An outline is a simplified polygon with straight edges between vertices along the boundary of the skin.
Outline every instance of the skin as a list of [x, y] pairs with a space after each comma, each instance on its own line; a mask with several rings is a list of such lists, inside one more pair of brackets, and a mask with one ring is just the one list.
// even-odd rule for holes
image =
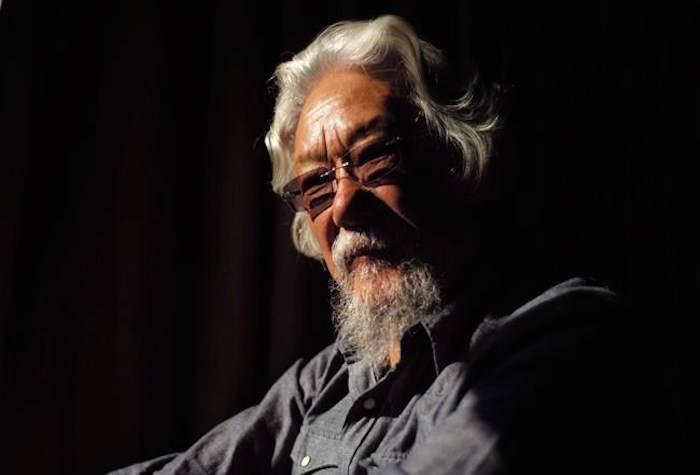
[[[333, 69], [323, 75], [309, 94], [302, 108], [295, 136], [294, 151], [294, 168], [297, 175], [322, 165], [339, 164], [339, 157], [351, 149], [373, 140], [389, 139], [395, 131], [397, 119], [394, 106], [395, 102], [390, 83], [372, 77], [357, 69]], [[310, 227], [320, 247], [323, 258], [332, 277], [338, 281], [339, 271], [332, 258], [332, 245], [336, 238], [344, 232], [368, 230], [368, 226], [379, 227], [386, 235], [408, 237], [421, 235], [427, 243], [425, 260], [432, 263], [450, 281], [454, 273], [456, 251], [448, 242], [438, 229], [427, 229], [426, 223], [436, 221], [421, 218], [424, 214], [409, 191], [397, 185], [387, 184], [373, 188], [360, 186], [355, 180], [347, 179], [348, 171], [339, 170], [337, 190], [332, 205], [312, 220], [308, 215]], [[351, 286], [357, 292], [371, 291], [372, 282], [366, 281], [351, 272]], [[401, 271], [391, 266], [382, 267], [380, 279], [395, 279]], [[354, 269], [369, 262], [375, 257], [359, 255], [349, 266]], [[400, 353], [398, 344], [388, 350], [392, 364], [398, 362]]]
[[[390, 138], [388, 129], [396, 119], [389, 106], [391, 95], [391, 86], [386, 82], [375, 79], [358, 70], [341, 69], [328, 72], [319, 80], [307, 98], [301, 112], [295, 136], [295, 173], [299, 174], [326, 163], [327, 157], [338, 157], [351, 148], [377, 137]], [[341, 170], [337, 190], [332, 206], [313, 220], [309, 219], [312, 231], [320, 246], [323, 257], [332, 276], [338, 279], [338, 270], [331, 257], [331, 245], [338, 235], [346, 230], [360, 230], [379, 218], [389, 219], [390, 227], [418, 230], [418, 226], [413, 215], [405, 205], [406, 197], [402, 189], [395, 185], [384, 185], [374, 188], [362, 188], [356, 181], [341, 178], [348, 175], [346, 170]], [[352, 265], [359, 266], [366, 257], [360, 257]]]

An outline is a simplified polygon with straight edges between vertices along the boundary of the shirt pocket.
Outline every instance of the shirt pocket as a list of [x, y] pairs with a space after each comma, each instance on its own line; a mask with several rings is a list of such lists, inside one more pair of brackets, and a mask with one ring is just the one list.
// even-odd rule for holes
[[340, 474], [339, 452], [341, 441], [329, 434], [327, 435], [309, 431], [307, 427], [302, 427], [291, 451], [292, 467], [292, 475], [313, 474], [325, 475], [328, 474]]

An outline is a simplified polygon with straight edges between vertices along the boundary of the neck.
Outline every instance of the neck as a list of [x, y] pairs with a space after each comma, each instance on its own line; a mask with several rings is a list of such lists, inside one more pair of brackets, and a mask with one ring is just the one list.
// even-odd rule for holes
[[401, 357], [401, 347], [399, 342], [395, 342], [392, 346], [389, 351], [389, 364], [392, 369], [396, 367], [400, 361]]

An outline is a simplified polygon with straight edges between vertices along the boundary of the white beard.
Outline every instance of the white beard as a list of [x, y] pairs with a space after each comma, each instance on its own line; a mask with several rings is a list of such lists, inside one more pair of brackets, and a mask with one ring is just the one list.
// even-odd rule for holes
[[[340, 274], [336, 282], [331, 282], [331, 300], [334, 324], [339, 337], [351, 350], [367, 364], [379, 368], [387, 363], [390, 349], [399, 342], [406, 331], [417, 323], [440, 303], [440, 289], [437, 279], [428, 265], [413, 258], [399, 264], [391, 263], [380, 258], [374, 258], [352, 270], [348, 270], [353, 257], [361, 250], [387, 250], [391, 246], [375, 234], [348, 232], [340, 235], [333, 244], [333, 259]], [[363, 282], [359, 290], [353, 290], [353, 281]], [[404, 249], [403, 255], [415, 255]]]

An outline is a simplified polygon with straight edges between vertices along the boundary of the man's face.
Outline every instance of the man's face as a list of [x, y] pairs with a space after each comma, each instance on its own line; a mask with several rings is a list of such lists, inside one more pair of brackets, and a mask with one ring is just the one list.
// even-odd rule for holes
[[[420, 248], [426, 250], [425, 242], [416, 248], [422, 230], [420, 214], [412, 204], [416, 201], [407, 188], [396, 181], [372, 187], [362, 185], [350, 177], [347, 170], [341, 168], [337, 173], [337, 187], [332, 205], [313, 218], [306, 215], [331, 275], [337, 280], [344, 279], [355, 293], [365, 294], [380, 282], [390, 282], [401, 274], [400, 267], [391, 264], [421, 256], [410, 255]], [[363, 162], [362, 150], [370, 150], [377, 144], [387, 143], [401, 133], [396, 115], [391, 85], [387, 82], [376, 79], [357, 69], [336, 69], [325, 73], [309, 94], [302, 108], [295, 137], [294, 155], [296, 176], [322, 166], [335, 166], [350, 152], [353, 160]], [[378, 238], [379, 244], [366, 242], [358, 244], [358, 233]], [[363, 268], [379, 261], [385, 265], [376, 267], [370, 278]]]

